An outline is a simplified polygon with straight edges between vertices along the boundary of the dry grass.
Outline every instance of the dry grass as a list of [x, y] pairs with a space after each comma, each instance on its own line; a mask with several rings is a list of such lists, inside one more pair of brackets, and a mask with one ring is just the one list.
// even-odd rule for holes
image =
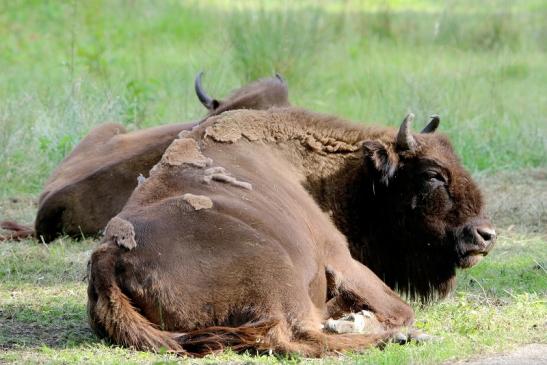
[[476, 178], [483, 190], [486, 199], [488, 212], [498, 228], [509, 231], [516, 229], [525, 232], [547, 234], [547, 167], [534, 169], [529, 169], [518, 171], [503, 171], [496, 173], [488, 173], [478, 174]]

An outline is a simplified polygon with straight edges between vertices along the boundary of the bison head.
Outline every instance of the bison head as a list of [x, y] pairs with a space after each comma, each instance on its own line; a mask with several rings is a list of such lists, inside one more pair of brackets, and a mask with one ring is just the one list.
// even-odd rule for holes
[[288, 95], [288, 88], [284, 79], [278, 73], [274, 77], [257, 80], [235, 91], [226, 100], [218, 100], [207, 95], [203, 88], [201, 81], [203, 71], [196, 76], [195, 83], [195, 89], [197, 96], [200, 101], [209, 111], [206, 118], [211, 116], [216, 115], [228, 110], [241, 109], [245, 109], [264, 110], [273, 107], [278, 107], [289, 106]]
[[435, 115], [420, 134], [413, 135], [409, 129], [414, 117], [411, 113], [404, 120], [396, 135], [364, 142], [366, 176], [360, 183], [362, 189], [364, 184], [366, 193], [358, 204], [365, 207], [365, 221], [358, 238], [359, 244], [353, 248], [363, 261], [390, 285], [411, 296], [427, 299], [446, 295], [453, 286], [456, 268], [468, 268], [479, 262], [493, 247], [496, 236], [493, 226], [485, 215], [482, 196], [478, 187], [462, 166], [447, 138], [434, 132], [439, 124], [439, 118]]

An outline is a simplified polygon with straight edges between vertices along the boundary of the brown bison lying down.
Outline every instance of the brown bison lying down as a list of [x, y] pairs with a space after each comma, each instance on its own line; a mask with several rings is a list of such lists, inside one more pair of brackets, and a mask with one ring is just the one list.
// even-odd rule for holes
[[[34, 228], [22, 226], [12, 222], [2, 222], [0, 226], [13, 232], [2, 239], [22, 239], [33, 235], [46, 242], [50, 242], [62, 233], [75, 237], [97, 235], [112, 217], [120, 211], [136, 186], [138, 176], [146, 176], [151, 167], [159, 161], [163, 153], [180, 131], [190, 129], [198, 123], [183, 123], [162, 126], [128, 133], [121, 124], [107, 123], [94, 128], [75, 148], [56, 169], [47, 181], [39, 200], [39, 205]], [[225, 101], [210, 98], [201, 87], [201, 73], [196, 78], [195, 87], [198, 98], [209, 111], [205, 119], [231, 109], [266, 109], [273, 106], [288, 106], [288, 91], [284, 80], [278, 75], [272, 78], [256, 81], [237, 90]]]
[[[388, 128], [358, 126], [333, 118], [289, 107], [264, 111], [231, 111], [211, 118], [191, 131], [182, 132], [152, 169], [149, 178], [139, 184], [121, 212], [108, 223], [103, 240], [92, 255], [89, 267], [88, 308], [91, 327], [97, 334], [118, 344], [151, 350], [163, 348], [183, 354], [203, 355], [227, 346], [237, 350], [251, 349], [316, 356], [336, 351], [369, 347], [389, 338], [393, 330], [413, 324], [414, 311], [362, 263], [371, 267], [390, 284], [424, 296], [447, 293], [456, 267], [469, 267], [490, 251], [495, 233], [482, 212], [483, 206], [479, 190], [461, 166], [446, 137], [432, 133], [439, 121], [435, 118], [421, 135], [409, 133], [410, 115], [398, 131]], [[332, 334], [321, 330], [327, 318], [363, 310], [372, 311], [381, 325], [377, 332], [365, 334]]]

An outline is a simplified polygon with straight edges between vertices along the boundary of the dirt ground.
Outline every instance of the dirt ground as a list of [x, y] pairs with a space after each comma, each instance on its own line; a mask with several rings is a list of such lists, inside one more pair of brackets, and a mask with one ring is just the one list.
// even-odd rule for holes
[[515, 171], [506, 171], [494, 173], [485, 173], [474, 176], [484, 192], [487, 210], [497, 228], [510, 230], [515, 229], [523, 230], [529, 233], [547, 233], [547, 167]]
[[470, 365], [534, 365], [547, 364], [547, 344], [530, 344], [519, 348], [509, 353], [492, 356], [455, 363], [453, 364]]

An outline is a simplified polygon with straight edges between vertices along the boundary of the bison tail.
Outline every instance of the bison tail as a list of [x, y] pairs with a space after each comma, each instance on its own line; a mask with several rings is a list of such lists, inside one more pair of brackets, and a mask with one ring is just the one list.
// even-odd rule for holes
[[182, 352], [183, 348], [177, 340], [178, 334], [163, 331], [144, 317], [132, 304], [130, 299], [123, 293], [117, 282], [115, 270], [117, 245], [107, 242], [100, 245], [92, 254], [88, 267], [88, 313], [90, 326], [97, 335], [117, 344], [142, 350], [159, 350], [163, 348], [173, 352]]
[[0, 241], [5, 241], [10, 240], [19, 241], [31, 237], [35, 237], [35, 232], [33, 228], [29, 226], [25, 226], [12, 221], [2, 221], [0, 224], [0, 228], [10, 232], [5, 235], [0, 235]]
[[220, 351], [228, 347], [236, 351], [243, 351], [249, 349], [266, 350], [270, 347], [265, 338], [266, 334], [276, 325], [277, 321], [265, 321], [252, 323], [238, 327], [210, 327], [183, 333], [173, 332], [163, 330], [143, 316], [133, 305], [128, 297], [123, 293], [116, 280], [115, 270], [116, 256], [114, 250], [118, 249], [113, 245], [106, 243], [98, 247], [91, 257], [89, 267], [88, 312], [90, 325], [96, 334], [117, 344], [141, 350], [158, 351], [162, 349], [184, 355], [201, 356]]

